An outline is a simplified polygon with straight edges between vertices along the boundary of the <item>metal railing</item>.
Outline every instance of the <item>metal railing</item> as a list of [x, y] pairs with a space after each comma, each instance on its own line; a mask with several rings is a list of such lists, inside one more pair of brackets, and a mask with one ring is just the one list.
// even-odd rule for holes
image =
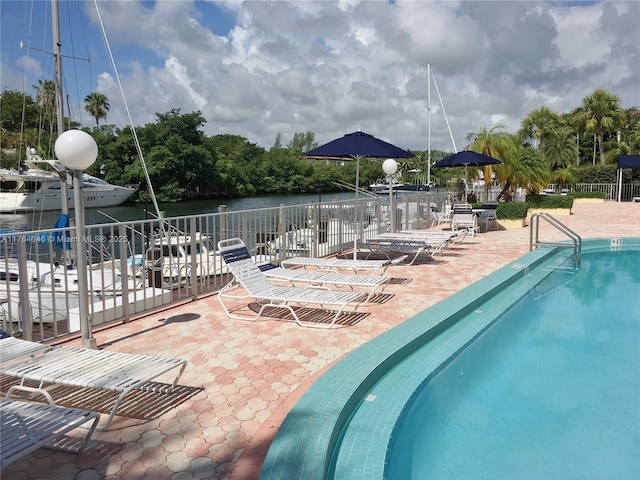
[[[84, 239], [76, 239], [74, 227], [0, 234], [0, 322], [3, 329], [10, 332], [21, 332], [25, 338], [44, 341], [78, 333], [81, 320], [95, 327], [115, 322], [123, 322], [177, 302], [191, 301], [215, 292], [231, 279], [215, 246], [220, 239], [240, 237], [258, 260], [278, 263], [290, 256], [321, 257], [337, 253], [357, 241], [372, 238], [389, 229], [390, 210], [388, 196], [360, 198], [357, 203], [353, 200], [303, 204], [242, 211], [226, 211], [223, 207], [219, 213], [112, 223], [86, 226]], [[397, 228], [421, 228], [430, 225], [430, 203], [444, 203], [447, 193], [413, 192], [395, 196]], [[76, 268], [66, 260], [75, 258], [74, 248], [87, 248], [89, 319], [81, 319], [78, 306], [79, 296]], [[69, 254], [60, 249], [65, 244], [72, 248]]]
[[540, 219], [544, 220], [568, 237], [572, 241], [574, 252], [574, 261], [577, 266], [580, 265], [581, 259], [581, 249], [582, 239], [578, 234], [552, 216], [545, 212], [540, 212], [532, 215], [530, 221], [530, 251], [540, 246], [552, 246], [567, 247], [566, 242], [560, 242], [540, 241], [540, 229], [539, 227]]

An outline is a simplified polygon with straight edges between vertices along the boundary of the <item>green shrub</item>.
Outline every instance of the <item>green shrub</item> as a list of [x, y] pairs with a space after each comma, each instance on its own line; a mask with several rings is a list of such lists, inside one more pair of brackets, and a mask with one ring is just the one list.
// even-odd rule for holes
[[575, 198], [593, 198], [604, 199], [606, 198], [606, 194], [604, 192], [590, 191], [587, 191], [583, 192], [572, 192], [571, 195]]
[[573, 205], [574, 195], [527, 195], [527, 202], [531, 208], [546, 208], [553, 209], [558, 208], [571, 209]]
[[526, 218], [529, 206], [528, 202], [498, 202], [496, 211], [496, 215], [497, 219], [521, 219]]

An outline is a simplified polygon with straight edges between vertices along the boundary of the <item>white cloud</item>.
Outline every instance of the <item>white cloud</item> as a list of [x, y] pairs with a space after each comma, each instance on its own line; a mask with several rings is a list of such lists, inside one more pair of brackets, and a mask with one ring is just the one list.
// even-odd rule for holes
[[[640, 106], [640, 33], [637, 22], [640, 15], [640, 3], [632, 0], [577, 3], [554, 2], [454, 1], [397, 0], [392, 3], [385, 1], [220, 1], [207, 3], [178, 0], [140, 3], [136, 1], [98, 2], [114, 53], [135, 125], [155, 121], [155, 115], [178, 107], [184, 113], [200, 110], [207, 121], [206, 134], [232, 133], [269, 148], [278, 132], [284, 134], [285, 143], [296, 132], [313, 131], [320, 144], [354, 130], [364, 130], [405, 148], [427, 149], [427, 61], [431, 62], [458, 150], [466, 146], [466, 134], [500, 122], [513, 132], [528, 112], [543, 105], [562, 112], [575, 108], [598, 87], [620, 95], [623, 107]], [[93, 66], [94, 85], [110, 99], [109, 122], [128, 123], [110, 68]], [[432, 84], [432, 148], [448, 150], [453, 148], [436, 91]], [[5, 70], [14, 67], [3, 58], [2, 82], [11, 77]], [[231, 17], [233, 24], [219, 25]]]

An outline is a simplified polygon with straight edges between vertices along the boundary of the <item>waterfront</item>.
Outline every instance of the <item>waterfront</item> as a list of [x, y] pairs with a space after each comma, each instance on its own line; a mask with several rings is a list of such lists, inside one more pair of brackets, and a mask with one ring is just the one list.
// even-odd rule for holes
[[[206, 200], [159, 204], [160, 209], [166, 217], [173, 217], [214, 213], [218, 213], [220, 205], [226, 205], [229, 211], [236, 211], [272, 207], [282, 205], [292, 205], [323, 201], [354, 199], [354, 192], [336, 192], [323, 194], [275, 195], [226, 199]], [[86, 209], [85, 214], [85, 221], [87, 225], [91, 225], [138, 220], [153, 218], [155, 214], [153, 204], [130, 204], [100, 209]], [[51, 228], [59, 217], [59, 212], [51, 211], [39, 211], [26, 214], [0, 214], [0, 230], [26, 231]], [[149, 215], [145, 214], [145, 209], [149, 209]], [[73, 211], [69, 214], [73, 219]]]

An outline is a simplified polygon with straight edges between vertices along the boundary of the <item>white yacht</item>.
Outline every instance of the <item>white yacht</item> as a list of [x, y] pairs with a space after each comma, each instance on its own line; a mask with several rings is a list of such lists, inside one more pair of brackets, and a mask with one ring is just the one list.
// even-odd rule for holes
[[[26, 170], [0, 169], [0, 213], [13, 213], [48, 210], [61, 210], [62, 206], [61, 183], [59, 172], [61, 165], [57, 160], [47, 160], [40, 157], [34, 148], [27, 148], [27, 154], [25, 162]], [[103, 180], [85, 173], [83, 177], [83, 184], [84, 204], [86, 208], [99, 208], [120, 205], [131, 197], [137, 190], [137, 186], [121, 186], [109, 184]], [[74, 206], [72, 184], [68, 181], [68, 200], [70, 209]]]

